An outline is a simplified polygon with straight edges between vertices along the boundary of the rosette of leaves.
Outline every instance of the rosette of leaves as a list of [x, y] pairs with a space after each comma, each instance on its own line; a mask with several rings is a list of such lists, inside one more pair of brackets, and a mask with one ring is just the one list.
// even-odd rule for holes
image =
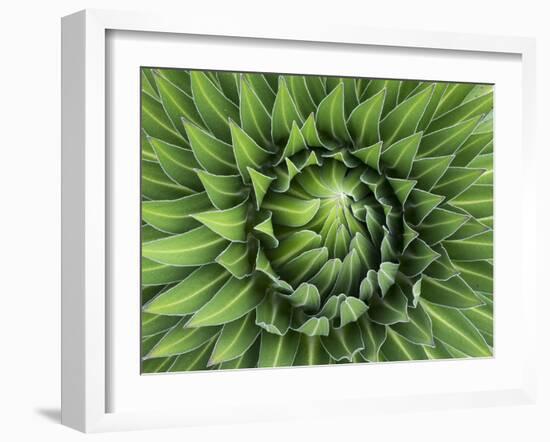
[[492, 87], [484, 85], [290, 75], [142, 69], [142, 369], [143, 373], [196, 370], [288, 366], [492, 356]]

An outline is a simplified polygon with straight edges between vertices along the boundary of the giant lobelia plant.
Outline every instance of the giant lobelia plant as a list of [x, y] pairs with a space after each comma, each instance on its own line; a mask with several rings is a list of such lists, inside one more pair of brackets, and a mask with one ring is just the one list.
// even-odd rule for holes
[[493, 211], [492, 86], [470, 84], [163, 69], [142, 69], [142, 369], [143, 373], [472, 357], [492, 356], [492, 221]]

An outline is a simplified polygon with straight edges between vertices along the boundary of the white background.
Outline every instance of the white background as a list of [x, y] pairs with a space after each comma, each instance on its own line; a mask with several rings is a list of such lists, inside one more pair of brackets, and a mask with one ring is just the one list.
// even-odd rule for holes
[[[247, 2], [238, 0], [189, 2], [101, 0], [33, 1], [22, 0], [3, 5], [0, 17], [0, 126], [2, 130], [1, 192], [2, 196], [1, 292], [3, 309], [0, 322], [1, 351], [0, 370], [0, 437], [8, 441], [31, 440], [59, 440], [142, 441], [161, 438], [194, 440], [333, 440], [382, 438], [386, 441], [401, 439], [429, 441], [500, 440], [520, 440], [533, 441], [549, 439], [550, 366], [549, 323], [541, 323], [539, 336], [541, 405], [536, 408], [529, 406], [431, 412], [414, 411], [392, 415], [381, 414], [366, 420], [357, 418], [304, 422], [126, 433], [85, 436], [59, 425], [59, 355], [60, 267], [59, 263], [60, 113], [60, 17], [85, 7], [169, 11], [180, 14], [184, 23], [198, 13], [219, 15], [229, 20], [235, 15], [244, 15], [252, 20], [296, 22], [303, 20], [323, 26], [331, 22], [381, 27], [536, 36], [538, 40], [538, 91], [539, 151], [549, 149], [544, 133], [550, 119], [549, 107], [543, 103], [550, 98], [548, 86], [539, 80], [550, 78], [550, 31], [548, 27], [549, 12], [543, 10], [543, 1], [525, 0], [518, 2], [456, 0], [452, 2], [434, 1], [389, 1], [372, 4], [366, 0], [337, 2], [281, 0]], [[541, 204], [548, 199], [547, 176], [540, 175], [539, 188], [542, 220], [548, 220], [548, 209]], [[540, 281], [540, 319], [546, 318], [550, 304], [544, 282]], [[549, 245], [541, 224], [540, 246]], [[541, 268], [544, 255], [532, 259]]]

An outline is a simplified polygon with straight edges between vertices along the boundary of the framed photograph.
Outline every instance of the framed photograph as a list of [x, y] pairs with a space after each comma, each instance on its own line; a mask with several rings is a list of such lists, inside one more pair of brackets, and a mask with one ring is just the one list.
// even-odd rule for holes
[[537, 218], [532, 168], [536, 158], [533, 130], [535, 84], [534, 42], [530, 39], [334, 27], [328, 29], [279, 27], [257, 29], [246, 23], [220, 24], [198, 19], [184, 25], [172, 17], [87, 10], [63, 18], [63, 133], [62, 422], [85, 432], [326, 416], [326, 404], [337, 404], [329, 413], [368, 415], [377, 409], [460, 407], [531, 403], [536, 395], [534, 342], [536, 281], [529, 272], [529, 257], [536, 254], [535, 230], [530, 227]]

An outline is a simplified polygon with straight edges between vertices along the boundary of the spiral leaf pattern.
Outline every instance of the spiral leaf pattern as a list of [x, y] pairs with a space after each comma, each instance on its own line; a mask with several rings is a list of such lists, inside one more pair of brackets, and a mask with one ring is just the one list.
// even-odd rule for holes
[[492, 356], [492, 326], [493, 89], [488, 85], [288, 75], [143, 68], [141, 72], [142, 226], [142, 373], [473, 357]]

